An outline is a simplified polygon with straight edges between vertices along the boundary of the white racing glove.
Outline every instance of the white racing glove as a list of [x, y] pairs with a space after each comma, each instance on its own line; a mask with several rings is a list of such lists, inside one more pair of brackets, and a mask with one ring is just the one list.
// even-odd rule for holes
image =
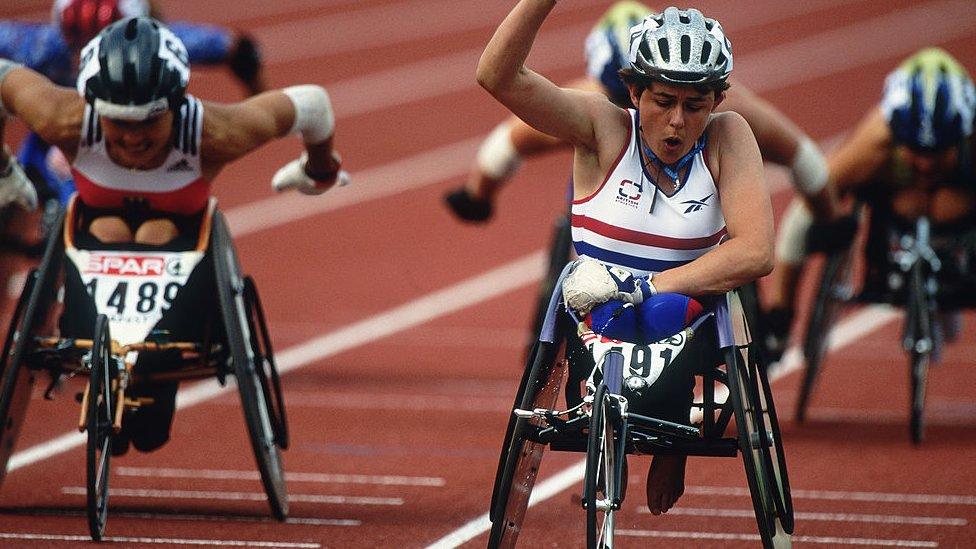
[[8, 167], [0, 173], [0, 209], [14, 203], [29, 211], [35, 210], [38, 205], [38, 198], [34, 186], [14, 157], [10, 157]]
[[581, 315], [585, 315], [594, 307], [616, 297], [618, 290], [617, 284], [604, 265], [597, 261], [583, 258], [564, 279], [562, 286], [563, 296], [567, 304]]
[[[301, 157], [288, 163], [277, 171], [272, 180], [272, 186], [275, 191], [280, 192], [295, 189], [306, 195], [318, 195], [324, 193], [332, 185], [322, 185], [322, 183], [311, 178], [305, 173], [305, 167], [307, 160], [307, 153], [303, 153]], [[351, 180], [349, 173], [341, 169], [336, 173], [335, 185], [341, 187], [349, 184]]]

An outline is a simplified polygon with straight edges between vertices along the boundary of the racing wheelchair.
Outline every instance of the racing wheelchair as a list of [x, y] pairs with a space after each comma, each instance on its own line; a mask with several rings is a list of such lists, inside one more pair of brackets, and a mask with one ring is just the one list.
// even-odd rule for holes
[[[283, 521], [289, 511], [281, 453], [288, 445], [288, 432], [281, 387], [262, 306], [253, 280], [243, 274], [225, 221], [212, 198], [206, 211], [194, 221], [193, 229], [166, 247], [102, 245], [84, 231], [86, 208], [75, 198], [58, 219], [38, 267], [30, 272], [19, 300], [0, 357], [0, 475], [4, 474], [27, 410], [35, 380], [44, 372], [53, 380], [44, 396], [51, 399], [54, 389], [73, 376], [88, 377], [81, 399], [79, 430], [87, 433], [87, 515], [91, 538], [102, 539], [108, 514], [110, 460], [127, 424], [146, 410], [168, 406], [170, 421], [178, 382], [216, 377], [222, 385], [231, 374], [235, 378], [253, 451], [273, 517]], [[157, 447], [168, 438], [169, 421], [164, 421], [164, 434]]]
[[[783, 448], [768, 378], [750, 333], [750, 306], [743, 306], [743, 301], [756, 303], [755, 287], [747, 287], [719, 298], [713, 309], [683, 331], [651, 345], [636, 345], [599, 336], [578, 323], [562, 301], [559, 282], [550, 301], [546, 319], [522, 377], [508, 425], [496, 473], [489, 512], [491, 527], [488, 544], [491, 549], [515, 547], [545, 449], [586, 453], [582, 504], [586, 514], [586, 536], [588, 549], [614, 547], [615, 515], [624, 501], [624, 468], [627, 454], [676, 454], [723, 457], [742, 456], [762, 544], [767, 548], [790, 547], [794, 527], [793, 508]], [[710, 330], [718, 346], [705, 355], [712, 359], [694, 367], [702, 388], [701, 401], [693, 405], [691, 426], [634, 412], [641, 390], [651, 386], [687, 346], [689, 340]], [[581, 365], [590, 371], [585, 383], [574, 384], [572, 371]], [[562, 387], [566, 386], [565, 410], [556, 409]], [[572, 268], [572, 264], [562, 271], [560, 282]], [[726, 436], [734, 422], [735, 437]]]
[[[910, 436], [914, 444], [922, 443], [925, 428], [924, 409], [927, 377], [930, 363], [939, 359], [944, 340], [945, 329], [941, 324], [940, 311], [953, 313], [963, 308], [976, 306], [971, 289], [974, 278], [965, 272], [972, 268], [976, 246], [976, 234], [971, 229], [935, 237], [929, 218], [922, 216], [910, 224], [881, 209], [872, 209], [865, 250], [866, 270], [863, 282], [859, 284], [854, 269], [855, 247], [848, 238], [844, 246], [819, 247], [826, 257], [812, 306], [803, 344], [805, 367], [796, 410], [797, 421], [804, 421], [811, 396], [829, 344], [830, 330], [847, 304], [888, 304], [905, 308], [901, 345], [909, 357], [910, 391]], [[857, 218], [863, 217], [866, 207], [858, 208]], [[936, 254], [936, 248], [949, 252]]]

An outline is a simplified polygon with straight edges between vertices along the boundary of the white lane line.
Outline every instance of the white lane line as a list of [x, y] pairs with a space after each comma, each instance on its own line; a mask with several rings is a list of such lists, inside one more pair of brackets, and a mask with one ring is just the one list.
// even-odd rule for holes
[[[835, 351], [876, 329], [899, 315], [893, 308], [878, 305], [866, 307], [852, 314], [835, 327], [828, 338], [830, 351]], [[585, 467], [585, 461], [581, 461], [543, 481], [533, 490], [529, 505], [530, 507], [548, 498], [535, 497], [540, 490], [551, 497], [581, 480]], [[428, 549], [447, 549], [456, 547], [491, 529], [491, 525], [487, 512], [469, 522], [428, 546]], [[778, 368], [769, 370], [770, 384], [801, 367], [802, 361], [799, 350], [795, 347], [786, 352]], [[690, 489], [686, 489], [685, 494], [691, 493]], [[795, 498], [798, 491], [792, 490]], [[568, 473], [575, 472], [575, 476]]]
[[[227, 515], [138, 512], [112, 510], [112, 518], [130, 518], [156, 520], [186, 521], [201, 522], [230, 522], [282, 524], [282, 522], [266, 516]], [[362, 521], [353, 519], [340, 519], [306, 518], [288, 516], [283, 524], [298, 525], [331, 526], [344, 526], [353, 527], [362, 525]], [[87, 511], [63, 509], [59, 510], [19, 510], [13, 510], [13, 514], [28, 516], [87, 516]], [[6, 512], [10, 513], [9, 508]]]
[[[794, 489], [790, 491], [795, 499], [806, 499], [867, 502], [876, 503], [922, 504], [943, 505], [976, 506], [976, 496], [964, 495], [893, 493], [850, 491], [810, 490], [798, 490]], [[739, 487], [701, 486], [692, 486], [685, 489], [685, 494], [704, 495], [735, 496], [751, 497], [748, 489]]]
[[[860, 21], [849, 21], [831, 30], [783, 44], [746, 56], [740, 65], [736, 58], [737, 79], [748, 84], [757, 93], [778, 89], [804, 81], [858, 68], [868, 64], [909, 54], [922, 47], [942, 43], [969, 35], [976, 30], [976, 11], [971, 0], [949, 0], [922, 4]], [[855, 50], [858, 55], [850, 55]]]
[[[387, 394], [323, 393], [286, 392], [284, 399], [289, 410], [295, 408], [339, 409], [347, 410], [446, 411], [462, 413], [482, 413], [506, 409], [511, 405], [511, 396], [486, 397], [468, 396], [419, 395]], [[219, 404], [231, 406], [240, 404], [226, 399]]]
[[[848, 545], [861, 546], [896, 547], [912, 547], [931, 548], [938, 547], [938, 543], [933, 541], [886, 539], [801, 536], [794, 536], [793, 541], [797, 543], [822, 544], [832, 546]], [[629, 530], [617, 530], [616, 533], [621, 536], [641, 537], [675, 539], [687, 539], [721, 541], [761, 541], [760, 536], [756, 534], [718, 533], [671, 531]]]
[[[109, 496], [114, 497], [135, 497], [153, 499], [197, 499], [235, 501], [267, 501], [267, 495], [263, 492], [237, 492], [215, 491], [175, 490], [141, 489], [115, 488], [109, 490]], [[297, 502], [352, 505], [376, 505], [399, 506], [404, 504], [404, 499], [398, 498], [299, 494], [288, 494], [288, 502]], [[67, 486], [61, 488], [61, 493], [67, 495], [87, 495], [86, 487]]]
[[[330, 483], [441, 487], [446, 484], [445, 478], [435, 477], [379, 475], [338, 474], [285, 472], [287, 482]], [[112, 473], [124, 476], [139, 477], [195, 479], [235, 480], [260, 480], [259, 473], [255, 471], [167, 468], [133, 467], [122, 466], [114, 469]]]
[[[957, 518], [929, 517], [921, 516], [875, 515], [843, 513], [795, 512], [796, 520], [828, 522], [865, 523], [894, 524], [905, 524], [929, 526], [964, 526], [968, 524], [967, 519]], [[718, 518], [740, 518], [755, 521], [755, 513], [753, 509], [726, 509], [704, 508], [690, 508], [674, 507], [664, 516], [688, 516]], [[639, 507], [638, 512], [644, 514], [650, 514], [649, 510], [644, 507]]]
[[[440, 317], [495, 298], [536, 282], [541, 276], [546, 256], [546, 250], [540, 250], [481, 274], [347, 326], [286, 349], [277, 356], [279, 370], [281, 374], [304, 367], [329, 357], [423, 324]], [[8, 461], [8, 472], [48, 459], [85, 444], [87, 437], [76, 431], [71, 431], [16, 453]], [[233, 382], [222, 388], [216, 380], [208, 380], [182, 388], [178, 394], [177, 407], [184, 410], [236, 389]]]
[[[200, 539], [171, 538], [135, 537], [117, 537], [110, 536], [103, 538], [102, 543], [143, 544], [176, 545], [208, 546], [223, 547], [249, 547], [293, 549], [316, 549], [322, 546], [317, 543], [296, 543], [269, 541], [235, 540]], [[91, 543], [92, 539], [88, 536], [0, 532], [0, 539], [39, 541], [62, 541], [66, 542]]]

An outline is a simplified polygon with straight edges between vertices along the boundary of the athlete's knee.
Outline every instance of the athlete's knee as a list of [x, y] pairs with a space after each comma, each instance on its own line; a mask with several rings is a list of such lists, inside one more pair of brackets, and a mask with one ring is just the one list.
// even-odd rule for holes
[[135, 236], [135, 242], [142, 244], [157, 245], [164, 245], [170, 242], [178, 236], [179, 231], [173, 220], [162, 218], [145, 221], [137, 230]]
[[119, 243], [132, 242], [133, 238], [132, 232], [126, 223], [121, 217], [115, 216], [104, 216], [93, 219], [89, 226], [89, 233], [98, 240], [103, 243]]

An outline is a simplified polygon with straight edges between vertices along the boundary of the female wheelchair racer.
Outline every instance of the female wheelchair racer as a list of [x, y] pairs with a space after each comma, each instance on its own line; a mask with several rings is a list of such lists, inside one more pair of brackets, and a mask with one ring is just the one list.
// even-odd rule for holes
[[[788, 476], [777, 419], [765, 367], [751, 338], [755, 301], [754, 285], [710, 300], [706, 308], [697, 300], [677, 294], [647, 295], [646, 281], [589, 259], [568, 264], [560, 278], [560, 289], [553, 294], [544, 326], [522, 378], [500, 456], [489, 514], [492, 525], [488, 547], [515, 546], [544, 450], [586, 452], [582, 505], [586, 511], [587, 548], [614, 547], [615, 516], [626, 496], [628, 454], [723, 456], [732, 457], [741, 452], [763, 547], [790, 547], [794, 523]], [[702, 401], [693, 406], [688, 380], [701, 376]], [[557, 408], [558, 392], [565, 382], [565, 400]], [[734, 418], [736, 438], [724, 436]]]
[[230, 374], [235, 377], [254, 454], [273, 516], [283, 521], [289, 511], [280, 451], [288, 447], [288, 434], [282, 394], [265, 319], [253, 281], [242, 273], [226, 224], [213, 199], [206, 210], [194, 220], [196, 231], [165, 246], [113, 246], [100, 243], [85, 231], [91, 213], [79, 200], [73, 200], [49, 237], [42, 262], [28, 275], [0, 356], [0, 470], [5, 472], [31, 399], [32, 386], [39, 374], [47, 373], [52, 381], [45, 395], [77, 374], [88, 378], [81, 400], [79, 430], [87, 433], [87, 508], [90, 535], [101, 540], [107, 522], [110, 457], [126, 452], [130, 441], [141, 451], [153, 450], [168, 440], [178, 382], [217, 377], [222, 384]]

